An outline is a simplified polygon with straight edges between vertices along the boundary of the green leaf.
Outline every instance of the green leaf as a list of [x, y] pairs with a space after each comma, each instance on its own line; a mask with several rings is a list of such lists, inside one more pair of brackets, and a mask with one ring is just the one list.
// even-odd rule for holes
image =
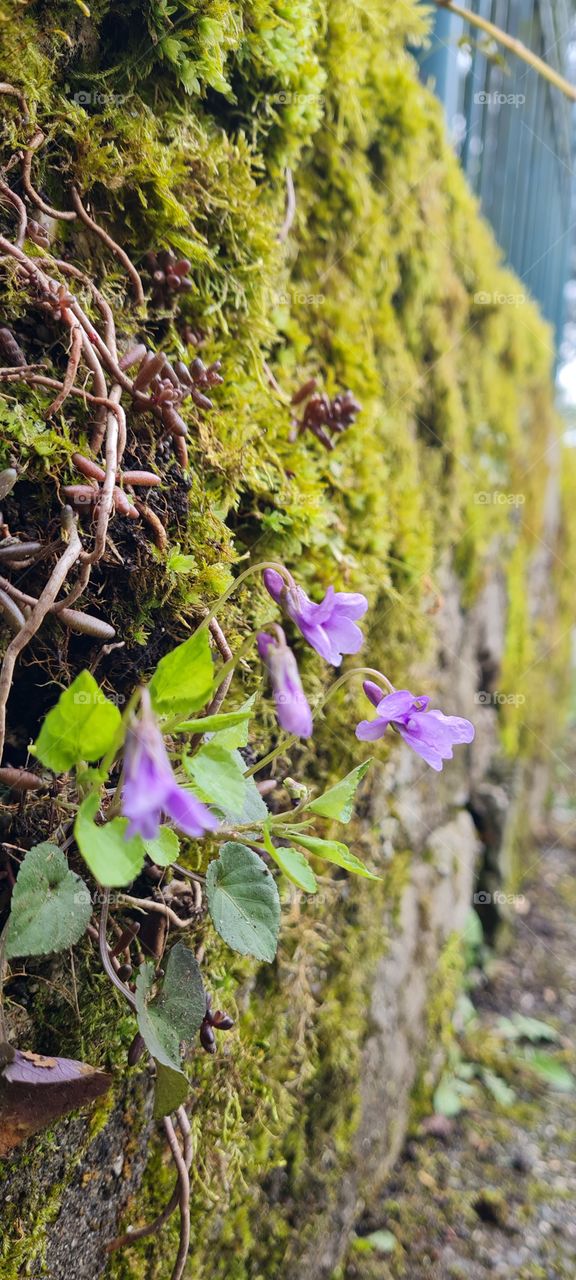
[[183, 765], [194, 784], [193, 789], [196, 796], [203, 801], [216, 807], [225, 815], [238, 818], [243, 809], [246, 793], [246, 782], [243, 771], [234, 755], [222, 746], [209, 742], [193, 756], [184, 757]]
[[180, 41], [172, 37], [164, 37], [159, 44], [159, 51], [163, 54], [173, 63], [178, 64], [184, 55], [184, 47]]
[[355, 793], [360, 783], [366, 774], [372, 762], [372, 757], [350, 772], [334, 786], [306, 806], [309, 811], [322, 816], [347, 823], [353, 814]]
[[392, 1253], [397, 1246], [397, 1241], [392, 1233], [383, 1229], [381, 1229], [373, 1232], [364, 1238], [375, 1252], [386, 1254]]
[[162, 658], [151, 679], [149, 690], [155, 711], [161, 715], [186, 715], [204, 706], [212, 693], [213, 683], [213, 663], [207, 628], [203, 628]]
[[507, 1083], [502, 1077], [487, 1068], [483, 1068], [481, 1073], [483, 1083], [498, 1104], [505, 1107], [511, 1106], [516, 1098], [516, 1093]]
[[219, 857], [210, 863], [206, 877], [206, 892], [209, 911], [216, 930], [231, 947], [242, 954], [252, 955], [261, 960], [272, 962], [276, 953], [280, 919], [280, 904], [275, 881], [260, 857], [244, 845], [236, 842], [228, 842], [222, 846]]
[[140, 836], [126, 837], [127, 819], [118, 817], [98, 827], [94, 821], [100, 802], [98, 795], [88, 795], [81, 805], [76, 818], [74, 832], [79, 849], [93, 875], [101, 884], [111, 887], [120, 887], [131, 883], [141, 871], [145, 858], [145, 846]]
[[[253, 823], [258, 827], [271, 816], [269, 810], [259, 791], [254, 777], [247, 777], [244, 773], [245, 791], [245, 799], [243, 808], [238, 820], [241, 824]], [[245, 764], [239, 751], [232, 752], [233, 757], [241, 768], [245, 770]]]
[[445, 1075], [441, 1079], [433, 1097], [434, 1113], [450, 1117], [456, 1116], [461, 1112], [464, 1100], [473, 1096], [475, 1092], [474, 1086], [456, 1078], [452, 1075]]
[[170, 827], [160, 826], [157, 838], [143, 841], [146, 854], [157, 866], [166, 867], [178, 860], [180, 849], [180, 842], [176, 833]]
[[77, 943], [85, 931], [92, 913], [92, 905], [89, 891], [83, 880], [69, 869], [65, 855], [56, 845], [45, 842], [35, 846], [26, 854], [19, 871], [13, 892], [7, 935], [6, 953], [9, 958], [16, 956], [47, 955], [70, 947]]
[[502, 1016], [498, 1022], [498, 1031], [508, 1039], [515, 1040], [527, 1039], [533, 1042], [542, 1041], [554, 1042], [559, 1040], [559, 1032], [545, 1022], [520, 1013], [513, 1013], [511, 1019]]
[[274, 847], [268, 828], [264, 828], [263, 835], [264, 843], [268, 852], [280, 869], [290, 881], [306, 892], [311, 894], [317, 892], [317, 883], [316, 878], [304, 854], [298, 850], [287, 847]]
[[153, 1112], [155, 1119], [159, 1119], [173, 1112], [186, 1101], [189, 1090], [189, 1080], [183, 1071], [167, 1065], [155, 1059], [156, 1069], [154, 1107]]
[[136, 983], [136, 1001], [139, 1029], [149, 1051], [157, 1061], [178, 1070], [181, 1062], [180, 1045], [182, 1041], [191, 1042], [199, 1028], [206, 1012], [206, 996], [198, 964], [192, 951], [181, 943], [176, 943], [170, 952], [161, 989], [152, 1000], [147, 1000], [154, 981], [155, 967], [151, 961], [140, 967]]
[[194, 556], [186, 554], [180, 552], [179, 547], [174, 547], [168, 554], [166, 560], [166, 571], [178, 574], [186, 574], [192, 572], [197, 566], [197, 562]]
[[574, 1090], [576, 1082], [570, 1071], [556, 1058], [549, 1054], [535, 1051], [529, 1055], [527, 1059], [532, 1070], [543, 1080], [553, 1088], [562, 1092], [569, 1092]]
[[308, 850], [316, 856], [342, 867], [348, 871], [373, 880], [377, 880], [381, 878], [370, 871], [361, 860], [351, 853], [347, 846], [341, 842], [325, 840], [320, 838], [299, 834], [294, 837], [295, 843]]
[[[250, 719], [250, 710], [239, 710], [235, 712], [221, 713], [187, 720], [178, 725], [174, 731], [178, 733], [184, 732], [199, 733], [215, 733], [219, 730], [225, 731], [236, 726], [243, 725]], [[219, 745], [231, 747], [233, 743], [221, 741], [218, 734]], [[246, 745], [241, 742], [233, 745]]]
[[[241, 747], [246, 747], [248, 743], [249, 731], [249, 721], [257, 695], [253, 694], [243, 705], [237, 713], [230, 713], [234, 715], [242, 714], [243, 720], [235, 726], [224, 727], [216, 733], [213, 741], [231, 751]], [[246, 764], [240, 759], [242, 770]]]
[[79, 674], [68, 689], [64, 691], [43, 722], [38, 739], [31, 749], [33, 754], [47, 767], [58, 773], [65, 772], [81, 761], [93, 762], [99, 759], [112, 747], [122, 721], [118, 707], [106, 698], [96, 681], [87, 670]]

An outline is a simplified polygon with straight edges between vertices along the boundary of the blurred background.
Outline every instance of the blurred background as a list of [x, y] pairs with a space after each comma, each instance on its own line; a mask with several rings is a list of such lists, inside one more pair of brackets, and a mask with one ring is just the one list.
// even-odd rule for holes
[[[575, 106], [531, 68], [449, 10], [437, 10], [430, 47], [420, 52], [421, 77], [443, 102], [449, 135], [470, 183], [509, 263], [539, 304], [554, 333], [559, 404], [567, 419], [570, 442], [576, 442], [576, 208], [573, 163], [575, 140]], [[566, 0], [472, 0], [468, 7], [523, 43], [573, 83], [576, 76], [576, 24], [573, 5]]]

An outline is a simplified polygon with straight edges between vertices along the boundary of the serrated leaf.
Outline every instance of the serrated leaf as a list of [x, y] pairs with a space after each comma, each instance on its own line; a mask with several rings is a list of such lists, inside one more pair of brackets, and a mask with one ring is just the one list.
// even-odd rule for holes
[[264, 843], [268, 852], [280, 869], [290, 881], [306, 892], [312, 894], [317, 892], [317, 883], [316, 878], [304, 854], [296, 849], [282, 846], [278, 847], [274, 845], [268, 830], [264, 827], [263, 836]]
[[354, 809], [354, 799], [357, 788], [369, 769], [372, 757], [350, 772], [336, 784], [306, 806], [307, 810], [319, 815], [346, 823], [350, 820]]
[[145, 846], [139, 835], [126, 839], [127, 819], [118, 817], [100, 826], [93, 821], [100, 804], [98, 795], [89, 795], [83, 802], [76, 817], [74, 832], [79, 849], [94, 877], [103, 885], [110, 887], [120, 887], [131, 883], [141, 871], [145, 858]]
[[217, 932], [236, 951], [254, 956], [258, 959], [271, 962], [276, 954], [280, 917], [280, 903], [274, 879], [260, 857], [244, 845], [231, 841], [222, 846], [219, 857], [210, 863], [206, 877], [206, 892], [209, 911]]
[[340, 842], [326, 840], [316, 837], [299, 834], [294, 836], [295, 843], [308, 850], [316, 856], [341, 867], [352, 873], [374, 880], [381, 878], [369, 870], [362, 861], [352, 854], [346, 845]]
[[146, 854], [156, 866], [166, 867], [178, 860], [180, 849], [180, 841], [175, 831], [168, 827], [160, 826], [157, 838], [143, 841]]
[[92, 905], [89, 891], [83, 880], [69, 869], [65, 854], [56, 846], [45, 841], [28, 851], [21, 865], [13, 892], [7, 933], [6, 952], [8, 958], [15, 956], [47, 955], [75, 945], [85, 932], [92, 913]]
[[186, 715], [204, 706], [212, 693], [213, 683], [213, 662], [207, 629], [204, 627], [183, 643], [164, 656], [158, 664], [150, 682], [149, 691], [155, 711], [160, 715]]
[[238, 818], [243, 809], [247, 788], [244, 776], [244, 766], [239, 764], [233, 753], [210, 741], [193, 756], [184, 757], [183, 765], [187, 773], [192, 780], [194, 794], [203, 801], [214, 806], [222, 813], [233, 818]]
[[199, 967], [193, 952], [182, 943], [175, 943], [169, 955], [160, 992], [151, 1000], [147, 1000], [154, 981], [155, 967], [152, 962], [146, 962], [139, 970], [136, 986], [136, 1000], [140, 1032], [152, 1056], [166, 1065], [179, 1068], [181, 1059], [180, 1046], [182, 1041], [191, 1042], [202, 1022], [206, 1011], [206, 996]]
[[93, 676], [85, 670], [79, 674], [68, 689], [64, 691], [43, 722], [37, 741], [31, 749], [33, 754], [47, 767], [58, 773], [64, 772], [83, 761], [93, 762], [100, 759], [112, 746], [120, 728], [121, 716], [118, 707], [105, 697]]

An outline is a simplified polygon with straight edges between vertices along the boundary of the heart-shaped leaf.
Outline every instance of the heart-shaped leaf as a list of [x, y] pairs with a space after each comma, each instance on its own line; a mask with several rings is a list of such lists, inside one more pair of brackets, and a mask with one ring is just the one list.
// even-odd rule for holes
[[145, 858], [145, 846], [140, 836], [125, 838], [128, 821], [124, 818], [115, 818], [99, 827], [93, 822], [100, 803], [98, 795], [88, 795], [81, 805], [75, 821], [74, 832], [79, 849], [94, 877], [103, 885], [111, 887], [121, 887], [131, 883], [141, 871]]
[[336, 784], [306, 806], [308, 810], [319, 815], [346, 823], [350, 820], [354, 807], [354, 799], [357, 788], [369, 769], [373, 760], [369, 759], [354, 769]]
[[45, 955], [65, 949], [77, 943], [85, 931], [92, 913], [92, 905], [89, 891], [84, 881], [69, 869], [65, 854], [56, 845], [46, 842], [34, 847], [26, 854], [19, 871], [13, 893], [7, 935], [6, 956]]
[[231, 841], [222, 846], [219, 857], [210, 863], [206, 877], [206, 895], [211, 918], [218, 933], [234, 950], [271, 963], [276, 953], [280, 919], [280, 903], [274, 879], [260, 857], [244, 845]]
[[59, 700], [45, 718], [37, 740], [32, 749], [33, 754], [47, 767], [58, 773], [65, 772], [82, 761], [94, 762], [102, 757], [112, 746], [120, 728], [121, 716], [118, 707], [105, 696], [94, 678], [87, 670], [79, 674], [70, 687], [61, 694]]

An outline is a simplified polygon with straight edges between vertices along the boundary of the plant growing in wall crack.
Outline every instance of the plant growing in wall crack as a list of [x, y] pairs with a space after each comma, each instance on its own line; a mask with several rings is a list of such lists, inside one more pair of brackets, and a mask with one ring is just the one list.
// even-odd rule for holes
[[[289, 785], [294, 800], [288, 809], [271, 812], [255, 778], [296, 741], [311, 737], [314, 717], [283, 629], [272, 619], [267, 631], [248, 636], [236, 655], [216, 666], [210, 643], [210, 624], [239, 581], [264, 568], [264, 582], [271, 596], [311, 645], [335, 666], [361, 646], [363, 638], [357, 623], [368, 605], [363, 596], [328, 591], [321, 604], [312, 603], [283, 566], [255, 566], [239, 577], [189, 638], [162, 657], [147, 685], [136, 688], [122, 715], [88, 671], [79, 674], [50, 710], [31, 749], [39, 764], [59, 777], [73, 825], [73, 842], [85, 864], [87, 880], [70, 868], [64, 851], [54, 843], [41, 843], [25, 854], [15, 886], [5, 937], [6, 956], [46, 955], [75, 945], [87, 929], [98, 942], [103, 969], [133, 1011], [138, 1026], [128, 1060], [134, 1062], [146, 1049], [155, 1067], [155, 1115], [163, 1120], [170, 1143], [176, 1142], [171, 1116], [175, 1115], [184, 1137], [187, 1081], [183, 1060], [198, 1038], [208, 1052], [216, 1051], [216, 1031], [230, 1030], [233, 1021], [221, 1010], [214, 1011], [194, 951], [180, 940], [171, 945], [171, 935], [193, 936], [205, 909], [217, 933], [233, 950], [271, 964], [276, 954], [282, 918], [277, 873], [309, 895], [318, 890], [314, 865], [324, 861], [371, 880], [378, 877], [345, 843], [317, 832], [319, 819], [346, 824], [352, 816], [355, 794], [371, 763], [367, 759], [319, 796], [312, 796], [303, 778]], [[359, 739], [378, 739], [390, 725], [437, 771], [451, 755], [454, 743], [471, 742], [474, 732], [471, 722], [428, 709], [428, 699], [393, 689], [383, 674], [360, 666], [338, 678], [316, 706], [316, 713], [345, 681], [360, 675], [377, 716], [357, 726]], [[247, 768], [242, 752], [248, 746], [254, 699], [233, 711], [223, 710], [222, 690], [229, 691], [235, 666], [255, 648], [270, 678], [279, 726], [289, 732], [265, 758]], [[163, 927], [151, 960], [131, 952], [140, 921], [158, 917]], [[157, 879], [138, 893], [133, 887], [147, 866], [157, 868]], [[189, 853], [197, 845], [194, 866], [205, 866], [203, 873], [189, 867]], [[120, 940], [112, 947], [107, 934], [113, 925]], [[90, 922], [98, 904], [100, 908], [97, 927]]]
[[[189, 1242], [189, 1175], [193, 1153], [187, 1112], [188, 1058], [195, 1049], [212, 1054], [233, 1025], [229, 1012], [216, 1006], [198, 935], [211, 927], [231, 949], [260, 963], [273, 964], [282, 927], [279, 881], [313, 896], [325, 863], [372, 881], [379, 876], [344, 840], [332, 836], [332, 823], [348, 824], [369, 759], [323, 791], [309, 787], [305, 753], [317, 717], [345, 682], [360, 678], [375, 715], [355, 728], [359, 742], [397, 734], [437, 771], [474, 732], [469, 722], [429, 708], [428, 698], [392, 686], [386, 676], [369, 667], [348, 668], [320, 697], [310, 698], [300, 674], [292, 641], [305, 641], [330, 668], [360, 652], [367, 599], [329, 586], [321, 600], [310, 599], [283, 563], [251, 564], [202, 616], [204, 587], [168, 615], [199, 619], [196, 630], [162, 656], [150, 648], [141, 664], [148, 677], [139, 680], [133, 646], [120, 686], [130, 696], [119, 704], [93, 673], [116, 639], [118, 594], [109, 584], [127, 546], [129, 566], [162, 567], [162, 588], [195, 569], [188, 541], [168, 546], [178, 498], [184, 508], [190, 475], [187, 439], [193, 426], [199, 438], [223, 381], [220, 360], [185, 353], [204, 337], [175, 324], [190, 281], [191, 261], [160, 247], [147, 254], [153, 284], [148, 292], [136, 266], [95, 216], [89, 182], [47, 172], [40, 156], [48, 137], [35, 124], [20, 88], [1, 81], [2, 100], [9, 103], [18, 144], [0, 179], [5, 234], [0, 235], [1, 265], [15, 300], [15, 328], [0, 328], [1, 384], [41, 410], [44, 420], [27, 427], [35, 441], [50, 439], [41, 476], [53, 506], [45, 529], [31, 536], [25, 496], [27, 437], [16, 414], [0, 480], [0, 498], [8, 519], [0, 518], [0, 613], [8, 638], [0, 667], [0, 784], [11, 808], [28, 809], [5, 859], [2, 906], [10, 909], [0, 942], [0, 988], [15, 960], [67, 953], [81, 941], [120, 996], [133, 1031], [128, 1063], [147, 1057], [155, 1083], [155, 1108], [179, 1175], [175, 1191], [157, 1220], [109, 1243], [110, 1250], [158, 1230], [172, 1211], [180, 1208], [180, 1242], [172, 1279], [182, 1276]], [[11, 1044], [0, 1010], [0, 1155], [46, 1123], [110, 1088], [110, 1076], [74, 1059], [42, 1056]], [[7, 710], [31, 643], [51, 632], [102, 646], [78, 674], [77, 650], [57, 667], [65, 686], [36, 730], [7, 731]], [[331, 451], [362, 410], [351, 390], [329, 397], [309, 378], [290, 403], [305, 404], [293, 437]], [[73, 237], [57, 257], [62, 223], [112, 257], [116, 275], [125, 272], [134, 301], [118, 315], [92, 276], [69, 261]], [[234, 653], [219, 621], [230, 595], [252, 575], [270, 611], [265, 624], [241, 638]], [[257, 760], [252, 729], [269, 694], [280, 730], [275, 748]], [[297, 779], [285, 778], [286, 806], [270, 799], [268, 770], [298, 744]], [[262, 674], [257, 694], [246, 702], [235, 696], [234, 672], [252, 662]], [[4, 758], [5, 741], [22, 747], [33, 735], [32, 762], [15, 766]], [[56, 208], [35, 188], [34, 170], [42, 165], [42, 182], [65, 186]], [[89, 590], [97, 612], [109, 608], [113, 620], [87, 612], [81, 600]], [[48, 658], [41, 684], [49, 689], [54, 670]], [[28, 214], [31, 208], [49, 220], [50, 232]], [[51, 448], [72, 472], [60, 476]], [[206, 595], [210, 600], [219, 591], [216, 576]], [[48, 154], [59, 130], [52, 120]], [[160, 334], [169, 353], [155, 349]]]

